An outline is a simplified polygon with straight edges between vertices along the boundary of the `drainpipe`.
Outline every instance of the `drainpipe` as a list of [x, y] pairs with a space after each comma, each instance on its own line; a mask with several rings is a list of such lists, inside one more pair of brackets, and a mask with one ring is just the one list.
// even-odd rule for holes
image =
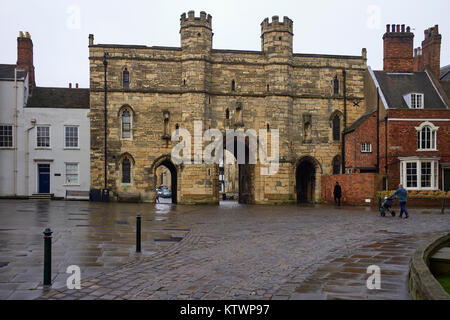
[[386, 115], [385, 118], [385, 166], [386, 182], [387, 188], [388, 184], [388, 154], [387, 156], [388, 148], [388, 115]]
[[103, 59], [104, 69], [104, 171], [105, 169], [104, 176], [104, 189], [107, 189], [107, 63], [108, 65], [106, 58], [108, 57], [108, 53], [106, 52], [105, 51]]
[[14, 162], [13, 167], [14, 181], [13, 186], [14, 184], [14, 196], [17, 196], [17, 146], [18, 140], [17, 136], [18, 120], [18, 110], [17, 106], [18, 100], [17, 96], [18, 92], [17, 79], [17, 68], [15, 68], [14, 80], [15, 96], [14, 118], [14, 136], [13, 140], [14, 146]]
[[345, 134], [347, 123], [347, 115], [346, 86], [346, 72], [344, 68], [343, 73], [343, 88], [344, 108], [344, 116], [343, 123], [344, 121], [342, 136], [342, 173], [345, 174], [345, 138], [346, 132]]
[[379, 106], [380, 99], [379, 88], [377, 88], [377, 143], [377, 157], [376, 168], [376, 172], [379, 173], [379, 162], [380, 164], [379, 157], [379, 110], [380, 104]]
[[35, 128], [36, 123], [36, 119], [31, 119], [31, 127], [27, 128], [26, 131], [26, 160], [25, 158], [26, 170], [25, 182], [26, 190], [26, 195], [29, 196], [29, 132], [34, 128]]

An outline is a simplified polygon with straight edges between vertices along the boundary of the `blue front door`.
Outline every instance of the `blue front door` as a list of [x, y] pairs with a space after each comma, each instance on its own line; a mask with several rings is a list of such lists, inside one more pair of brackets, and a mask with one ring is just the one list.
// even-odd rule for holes
[[38, 164], [38, 169], [39, 189], [39, 193], [50, 193], [50, 165], [48, 164]]

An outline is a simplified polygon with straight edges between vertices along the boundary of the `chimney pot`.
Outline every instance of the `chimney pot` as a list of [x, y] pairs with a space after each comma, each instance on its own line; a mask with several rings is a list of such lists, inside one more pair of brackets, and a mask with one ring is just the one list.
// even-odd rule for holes
[[77, 82], [76, 84], [76, 88], [78, 89], [79, 88], [79, 84]]
[[409, 25], [406, 29], [406, 30], [409, 34], [410, 30], [410, 26]]
[[401, 25], [397, 24], [396, 29], [397, 33], [401, 32], [400, 31], [400, 26]]
[[72, 83], [69, 83], [69, 88], [72, 88]]
[[391, 32], [395, 32], [395, 24], [392, 24], [391, 27]]
[[405, 31], [405, 26], [403, 23], [401, 26], [401, 32], [404, 33]]
[[386, 26], [386, 33], [389, 33], [390, 29], [390, 25], [388, 23]]

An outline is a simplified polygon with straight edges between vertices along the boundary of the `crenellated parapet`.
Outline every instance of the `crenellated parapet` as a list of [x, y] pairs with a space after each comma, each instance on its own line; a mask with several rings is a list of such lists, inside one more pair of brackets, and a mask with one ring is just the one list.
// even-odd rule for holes
[[207, 28], [211, 30], [212, 30], [212, 16], [203, 11], [200, 12], [200, 16], [199, 17], [195, 17], [195, 12], [190, 10], [187, 14], [185, 13], [182, 14], [180, 20], [181, 29], [191, 27], [200, 27]]
[[277, 16], [273, 16], [272, 18], [272, 22], [269, 22], [269, 18], [265, 18], [261, 24], [261, 35], [262, 35], [269, 32], [287, 32], [293, 35], [293, 21], [286, 16], [283, 17], [283, 22], [279, 21], [279, 17]]

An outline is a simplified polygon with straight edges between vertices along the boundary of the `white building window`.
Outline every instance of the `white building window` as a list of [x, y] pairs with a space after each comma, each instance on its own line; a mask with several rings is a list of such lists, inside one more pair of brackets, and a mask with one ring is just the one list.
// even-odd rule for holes
[[66, 185], [79, 185], [79, 176], [78, 163], [66, 163], [66, 182], [65, 180]]
[[419, 126], [414, 128], [417, 130], [417, 150], [420, 151], [424, 150], [428, 151], [433, 150], [431, 151], [435, 151], [437, 150], [436, 145], [436, 140], [438, 127], [434, 126], [431, 122], [426, 121]]
[[405, 187], [409, 189], [424, 190], [434, 190], [438, 189], [438, 160], [425, 159], [427, 160], [413, 159], [415, 160], [405, 160], [400, 162], [400, 178], [401, 182]]
[[424, 107], [424, 95], [420, 93], [411, 93], [410, 97], [411, 101], [411, 103], [410, 107], [413, 109], [423, 109]]
[[66, 126], [64, 127], [65, 135], [65, 148], [78, 148], [79, 146], [78, 127], [76, 126]]
[[37, 129], [37, 147], [48, 148], [50, 147], [50, 127], [48, 126], [38, 126]]
[[366, 143], [362, 143], [361, 146], [361, 152], [364, 153], [368, 153], [372, 152], [372, 148], [371, 143], [367, 142]]
[[6, 148], [13, 147], [13, 126], [11, 125], [0, 125], [0, 148]]

